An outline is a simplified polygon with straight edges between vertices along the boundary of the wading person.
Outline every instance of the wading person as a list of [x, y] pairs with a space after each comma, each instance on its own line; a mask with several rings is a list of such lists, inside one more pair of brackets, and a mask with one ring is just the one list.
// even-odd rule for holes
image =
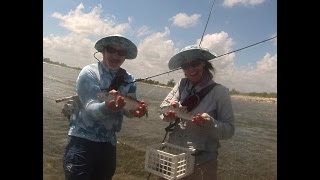
[[[116, 147], [117, 141], [116, 132], [120, 131], [124, 115], [130, 118], [137, 117], [139, 118], [145, 115], [147, 110], [144, 102], [138, 100], [136, 109], [128, 110], [124, 108], [127, 102], [125, 98], [129, 96], [136, 99], [136, 84], [131, 82], [135, 81], [133, 76], [120, 67], [126, 59], [135, 59], [137, 55], [137, 47], [131, 40], [119, 35], [111, 35], [97, 41], [94, 47], [98, 52], [102, 53], [103, 61], [85, 66], [80, 72], [76, 81], [76, 89], [79, 99], [79, 105], [73, 112], [70, 117], [70, 127], [68, 133], [68, 142], [65, 151], [63, 164], [66, 180], [111, 180], [115, 172], [116, 166]], [[116, 98], [100, 100], [96, 95], [102, 92], [111, 93]]]
[[[205, 49], [192, 45], [184, 48], [178, 53], [171, 58], [168, 64], [169, 69], [175, 69], [181, 67], [185, 75], [174, 87], [164, 100], [160, 106], [163, 109], [169, 106], [175, 107], [163, 112], [163, 121], [170, 122], [170, 129], [166, 128], [169, 133], [168, 142], [182, 147], [195, 149], [194, 153], [195, 161], [194, 172], [190, 175], [182, 179], [195, 180], [217, 180], [218, 152], [220, 145], [219, 140], [229, 139], [233, 136], [235, 128], [234, 125], [234, 114], [228, 89], [222, 85], [215, 82], [214, 77], [215, 69], [208, 60], [215, 58], [216, 56]], [[182, 106], [187, 107], [187, 111], [193, 115], [190, 120], [182, 119], [177, 117], [177, 112]]]

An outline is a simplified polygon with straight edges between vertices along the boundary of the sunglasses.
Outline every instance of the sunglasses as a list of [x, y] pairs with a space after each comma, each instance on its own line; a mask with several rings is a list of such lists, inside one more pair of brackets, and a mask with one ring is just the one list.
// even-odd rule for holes
[[106, 49], [108, 53], [113, 54], [117, 52], [119, 56], [126, 56], [127, 55], [127, 51], [123, 49], [118, 50], [112, 47], [108, 46], [104, 48]]
[[189, 63], [182, 64], [181, 67], [182, 69], [186, 69], [192, 67], [196, 67], [200, 65], [201, 63], [201, 61], [199, 60], [195, 60], [197, 61], [193, 61]]

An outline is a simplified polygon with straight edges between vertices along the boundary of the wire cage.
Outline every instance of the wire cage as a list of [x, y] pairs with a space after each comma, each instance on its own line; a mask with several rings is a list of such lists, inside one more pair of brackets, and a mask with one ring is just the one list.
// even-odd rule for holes
[[193, 154], [192, 156], [193, 150], [191, 149], [185, 148], [165, 142], [165, 143], [158, 144], [152, 145], [147, 147], [145, 161], [145, 169], [146, 171], [169, 180], [177, 180], [187, 176], [193, 173], [194, 165], [195, 160]]

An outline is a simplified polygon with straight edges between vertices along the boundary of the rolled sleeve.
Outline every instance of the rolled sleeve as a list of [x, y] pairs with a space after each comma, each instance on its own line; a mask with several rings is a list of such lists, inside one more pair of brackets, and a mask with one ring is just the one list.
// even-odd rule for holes
[[171, 105], [169, 104], [174, 101], [179, 101], [180, 94], [179, 89], [179, 88], [181, 81], [180, 82], [176, 84], [173, 88], [168, 94], [161, 104], [160, 107], [161, 108], [165, 106]]

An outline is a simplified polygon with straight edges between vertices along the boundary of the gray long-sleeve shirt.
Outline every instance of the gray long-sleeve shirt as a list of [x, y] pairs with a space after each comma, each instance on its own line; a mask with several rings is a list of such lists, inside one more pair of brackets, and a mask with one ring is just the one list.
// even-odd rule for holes
[[[220, 146], [219, 140], [228, 139], [232, 137], [235, 129], [234, 124], [234, 114], [228, 89], [222, 85], [218, 84], [202, 99], [198, 106], [191, 110], [191, 114], [206, 113], [215, 119], [213, 124], [207, 124], [207, 126], [198, 126], [188, 120], [181, 119], [178, 125], [170, 132], [168, 142], [177, 145], [188, 148], [193, 148], [203, 153], [195, 156], [196, 158], [196, 163], [198, 164], [217, 157], [218, 153], [218, 149]], [[161, 107], [169, 105], [173, 101], [177, 101], [181, 103], [190, 93], [192, 86], [191, 82], [184, 77], [179, 83], [177, 83], [170, 93], [169, 93], [160, 106]], [[215, 82], [211, 80], [206, 83], [196, 85], [193, 89], [197, 92]], [[185, 81], [184, 84], [180, 82]], [[180, 86], [181, 83], [183, 87]], [[181, 88], [179, 92], [179, 87]]]

